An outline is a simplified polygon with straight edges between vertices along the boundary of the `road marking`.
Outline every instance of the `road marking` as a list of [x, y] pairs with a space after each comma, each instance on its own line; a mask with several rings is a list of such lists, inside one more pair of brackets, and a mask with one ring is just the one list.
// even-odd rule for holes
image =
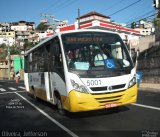
[[0, 87], [0, 91], [5, 92], [3, 91], [7, 91], [5, 89], [1, 88]]
[[10, 87], [8, 88], [12, 90], [16, 90], [18, 89], [12, 88], [14, 87]]
[[18, 87], [18, 88], [25, 89], [25, 87], [19, 86]]
[[134, 103], [136, 104], [131, 104], [133, 105], [146, 108], [157, 110], [159, 110], [160, 112], [160, 108], [151, 106], [140, 104]]
[[15, 92], [8, 92], [0, 93], [0, 95], [9, 94], [19, 92], [17, 93], [25, 92], [27, 91], [17, 91]]
[[50, 116], [45, 112], [41, 109], [39, 108], [28, 100], [24, 97], [16, 92], [14, 93], [16, 94], [28, 103], [42, 114], [50, 120], [55, 124], [65, 131], [73, 137], [78, 137], [78, 135], [77, 135], [67, 128], [60, 123], [56, 120]]

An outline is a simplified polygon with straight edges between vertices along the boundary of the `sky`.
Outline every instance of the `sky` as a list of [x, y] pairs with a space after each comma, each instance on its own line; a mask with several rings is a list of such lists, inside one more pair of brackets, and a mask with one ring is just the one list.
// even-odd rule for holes
[[[0, 22], [17, 22], [21, 20], [27, 21], [30, 22], [35, 22], [37, 26], [41, 22], [39, 21], [45, 18], [41, 16], [41, 13], [49, 14], [60, 20], [68, 20], [69, 24], [73, 24], [78, 16], [78, 7], [80, 10], [80, 15], [83, 15], [91, 11], [95, 11], [105, 15], [111, 17], [111, 20], [115, 21], [115, 22], [128, 24], [134, 21], [137, 21], [142, 18], [147, 17], [154, 14], [155, 12], [154, 7], [151, 5], [153, 4], [153, 0], [0, 0]], [[128, 8], [126, 7], [129, 6]]]

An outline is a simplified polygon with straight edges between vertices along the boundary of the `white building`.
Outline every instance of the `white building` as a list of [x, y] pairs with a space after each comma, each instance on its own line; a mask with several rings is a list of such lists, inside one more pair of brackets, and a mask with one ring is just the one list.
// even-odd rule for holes
[[10, 27], [12, 31], [21, 31], [19, 32], [23, 31], [26, 31], [31, 32], [35, 30], [35, 23], [33, 22], [19, 21], [20, 22], [15, 22], [11, 23], [11, 27]]
[[15, 44], [15, 32], [0, 32], [0, 45], [3, 44], [5, 44], [11, 46]]
[[142, 19], [139, 23], [138, 27], [134, 29], [140, 31], [141, 34], [144, 35], [144, 36], [153, 34], [155, 32], [155, 28], [152, 22], [148, 22], [143, 20]]

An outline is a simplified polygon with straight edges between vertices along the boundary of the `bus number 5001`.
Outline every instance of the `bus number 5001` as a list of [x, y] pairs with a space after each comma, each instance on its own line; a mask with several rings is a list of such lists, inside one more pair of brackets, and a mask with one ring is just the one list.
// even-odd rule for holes
[[87, 86], [96, 86], [101, 85], [101, 80], [87, 80]]

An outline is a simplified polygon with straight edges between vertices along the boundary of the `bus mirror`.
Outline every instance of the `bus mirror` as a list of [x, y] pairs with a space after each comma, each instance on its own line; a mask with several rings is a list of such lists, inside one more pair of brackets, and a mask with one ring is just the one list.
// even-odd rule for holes
[[135, 53], [131, 55], [132, 57], [132, 59], [135, 67], [137, 65], [138, 55], [139, 55], [139, 51], [136, 51]]

